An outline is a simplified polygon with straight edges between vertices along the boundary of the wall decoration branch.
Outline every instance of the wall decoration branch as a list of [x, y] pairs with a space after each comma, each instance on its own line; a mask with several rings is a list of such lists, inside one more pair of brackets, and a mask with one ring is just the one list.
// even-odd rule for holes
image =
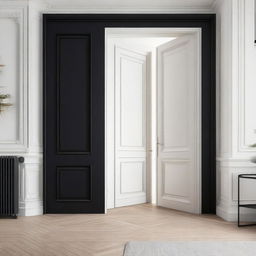
[[[6, 107], [12, 106], [12, 104], [8, 101], [10, 97], [10, 94], [1, 94], [0, 92], [0, 113], [3, 112]], [[0, 64], [0, 71], [2, 71], [5, 66], [4, 64]]]
[[10, 94], [0, 94], [0, 113], [7, 107], [12, 106], [12, 104], [8, 102], [9, 97], [10, 99]]
[[4, 64], [0, 64], [0, 71], [2, 71], [5, 65]]

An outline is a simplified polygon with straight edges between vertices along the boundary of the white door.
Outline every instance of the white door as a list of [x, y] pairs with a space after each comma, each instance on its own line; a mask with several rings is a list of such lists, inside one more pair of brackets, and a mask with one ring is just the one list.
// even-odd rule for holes
[[200, 39], [198, 35], [189, 35], [177, 39], [160, 46], [157, 50], [157, 75], [158, 97], [158, 169], [157, 173], [158, 181], [158, 190], [157, 201], [158, 205], [169, 208], [194, 213], [201, 213], [201, 207], [200, 197], [201, 185], [200, 178], [201, 170], [200, 151], [201, 139], [201, 108], [200, 55]]
[[146, 151], [147, 147], [146, 140], [147, 135], [146, 130], [146, 97], [147, 57], [145, 53], [142, 53], [120, 46], [115, 45], [115, 50], [115, 158], [115, 207], [144, 203], [146, 202]]

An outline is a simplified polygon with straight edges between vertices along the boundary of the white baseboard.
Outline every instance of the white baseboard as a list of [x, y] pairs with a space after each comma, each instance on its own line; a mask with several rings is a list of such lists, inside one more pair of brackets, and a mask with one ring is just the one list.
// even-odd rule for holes
[[17, 215], [22, 216], [32, 216], [43, 215], [43, 207], [42, 202], [38, 201], [40, 202], [30, 202], [30, 204], [28, 205], [24, 204], [26, 205], [21, 205], [19, 208], [19, 214]]
[[[218, 216], [226, 221], [231, 222], [237, 222], [238, 215], [237, 213], [237, 209], [236, 207], [232, 207], [232, 208], [227, 210], [220, 206], [217, 206], [216, 211], [217, 216]], [[253, 209], [241, 209], [240, 218], [241, 221], [248, 222], [256, 222], [256, 211]]]
[[19, 186], [19, 216], [34, 216], [43, 214], [43, 195], [42, 197], [43, 192], [42, 188], [43, 178], [43, 174], [42, 153], [33, 153], [24, 155], [25, 160], [24, 164], [20, 165]]

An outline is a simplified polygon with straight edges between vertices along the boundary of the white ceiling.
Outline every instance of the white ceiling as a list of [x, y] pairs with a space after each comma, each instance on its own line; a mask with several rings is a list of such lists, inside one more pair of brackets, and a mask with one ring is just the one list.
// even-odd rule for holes
[[126, 38], [119, 38], [118, 41], [120, 43], [124, 43], [127, 45], [136, 46], [137, 48], [142, 49], [145, 51], [151, 51], [153, 47], [154, 48], [158, 47], [158, 46], [173, 40], [177, 38], [173, 37], [146, 37], [142, 38], [134, 37], [130, 37]]

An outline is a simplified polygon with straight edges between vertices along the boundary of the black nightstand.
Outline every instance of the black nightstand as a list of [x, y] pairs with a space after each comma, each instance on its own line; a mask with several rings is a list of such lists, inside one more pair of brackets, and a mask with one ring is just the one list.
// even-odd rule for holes
[[241, 225], [240, 222], [240, 209], [241, 207], [253, 209], [256, 209], [256, 204], [240, 204], [240, 179], [252, 179], [256, 180], [256, 174], [241, 174], [239, 175], [238, 176], [238, 219], [237, 223], [238, 227], [251, 226], [255, 226], [256, 224], [256, 223], [249, 224], [245, 224]]

